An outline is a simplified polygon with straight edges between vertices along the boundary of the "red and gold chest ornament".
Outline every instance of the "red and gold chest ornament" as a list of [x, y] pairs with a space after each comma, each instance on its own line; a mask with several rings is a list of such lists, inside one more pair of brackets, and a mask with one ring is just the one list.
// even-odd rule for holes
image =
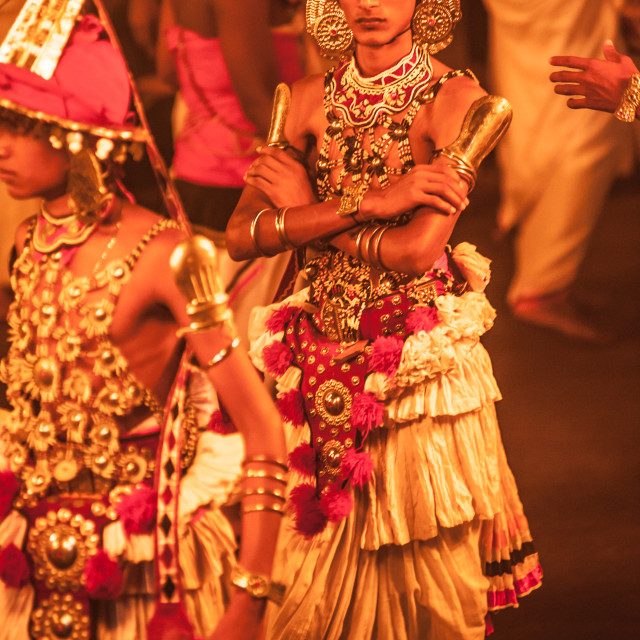
[[432, 77], [432, 70], [428, 53], [421, 47], [414, 45], [408, 55], [403, 58], [392, 68], [372, 77], [365, 77], [361, 75], [354, 57], [336, 70], [328, 97], [335, 110], [349, 125], [366, 127], [372, 125], [380, 114], [400, 113], [405, 110], [428, 85]]

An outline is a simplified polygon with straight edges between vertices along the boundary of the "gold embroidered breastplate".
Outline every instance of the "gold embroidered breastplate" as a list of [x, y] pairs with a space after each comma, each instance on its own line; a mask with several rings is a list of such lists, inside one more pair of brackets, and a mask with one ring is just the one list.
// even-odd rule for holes
[[110, 339], [109, 331], [119, 296], [145, 246], [163, 229], [179, 227], [174, 221], [160, 220], [150, 228], [133, 251], [124, 259], [111, 262], [88, 277], [74, 277], [65, 267], [63, 249], [44, 255], [35, 252], [31, 242], [31, 230], [24, 249], [13, 267], [12, 282], [15, 298], [9, 310], [9, 349], [7, 357], [0, 363], [0, 377], [7, 386], [7, 398], [14, 407], [2, 438], [2, 448], [13, 472], [21, 481], [21, 498], [28, 507], [50, 491], [67, 491], [70, 483], [87, 472], [102, 482], [97, 485], [105, 488], [120, 483], [140, 481], [140, 466], [127, 451], [121, 451], [117, 419], [144, 405], [157, 415], [163, 411], [151, 392], [142, 385], [131, 372], [123, 355]]
[[[348, 186], [366, 190], [375, 182], [382, 189], [390, 185], [389, 177], [405, 174], [415, 166], [410, 146], [409, 131], [420, 108], [425, 104], [433, 102], [446, 80], [460, 76], [475, 77], [470, 70], [448, 72], [428, 87], [431, 71], [428, 60], [413, 52], [413, 67], [407, 70], [408, 58], [402, 60], [404, 77], [393, 70], [389, 71], [389, 87], [385, 88], [379, 76], [376, 80], [382, 96], [377, 102], [371, 97], [375, 87], [362, 88], [353, 82], [353, 61], [328, 72], [325, 77], [324, 109], [329, 125], [324, 134], [316, 165], [318, 193], [322, 200], [342, 195]], [[328, 335], [333, 341], [352, 342], [359, 338], [359, 322], [364, 309], [378, 298], [387, 295], [409, 279], [406, 275], [393, 272], [382, 273], [373, 285], [370, 265], [330, 246], [318, 257], [306, 262], [305, 271], [311, 282], [310, 301], [320, 309], [323, 328], [334, 327]], [[398, 77], [413, 79], [412, 83], [398, 84]], [[391, 224], [405, 224], [407, 217], [401, 217]]]

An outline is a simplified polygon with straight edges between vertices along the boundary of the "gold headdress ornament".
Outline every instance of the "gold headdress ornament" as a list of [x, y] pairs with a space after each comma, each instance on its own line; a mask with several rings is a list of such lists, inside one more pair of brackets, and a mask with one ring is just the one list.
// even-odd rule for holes
[[[353, 50], [354, 44], [353, 34], [346, 21], [345, 14], [337, 0], [307, 0], [306, 9], [306, 30], [316, 41], [324, 57], [338, 59], [345, 57]], [[436, 53], [450, 44], [453, 39], [453, 31], [456, 24], [461, 19], [460, 0], [417, 0], [411, 26], [414, 43], [424, 45], [431, 54]]]
[[[188, 229], [188, 223], [147, 123], [141, 103], [114, 31], [101, 0], [92, 0], [99, 16], [81, 15], [87, 0], [26, 0], [17, 18], [0, 47], [0, 108], [20, 118], [45, 125], [51, 146], [57, 149], [68, 149], [71, 159], [69, 194], [71, 207], [79, 214], [85, 215], [87, 207], [101, 209], [105, 203], [106, 189], [98, 160], [123, 163], [130, 153], [136, 160], [142, 157], [145, 146], [169, 214]], [[98, 185], [94, 193], [72, 193], [72, 183]], [[83, 78], [92, 73], [91, 89]], [[132, 97], [136, 114], [129, 110]], [[83, 58], [85, 52], [95, 57]], [[136, 124], [129, 122], [132, 116]]]

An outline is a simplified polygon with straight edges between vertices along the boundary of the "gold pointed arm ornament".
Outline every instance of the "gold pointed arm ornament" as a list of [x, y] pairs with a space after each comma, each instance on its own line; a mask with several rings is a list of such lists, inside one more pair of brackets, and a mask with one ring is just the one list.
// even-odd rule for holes
[[267, 139], [267, 145], [283, 149], [288, 148], [288, 142], [284, 135], [284, 130], [289, 110], [291, 97], [290, 89], [286, 83], [281, 83], [277, 85], [274, 95], [274, 98], [270, 128]]
[[177, 285], [187, 302], [186, 309], [190, 322], [188, 327], [183, 327], [178, 330], [178, 337], [189, 333], [200, 333], [227, 324], [235, 334], [231, 311], [227, 305], [227, 297], [218, 272], [216, 250], [214, 244], [204, 236], [194, 235], [186, 239], [175, 248], [170, 259], [170, 265]]
[[497, 96], [487, 95], [475, 101], [468, 110], [462, 125], [458, 138], [452, 143], [441, 149], [434, 151], [432, 160], [442, 156], [450, 159], [450, 166], [456, 170], [467, 183], [470, 191], [475, 187], [477, 171], [482, 161], [493, 149], [506, 131], [511, 121], [512, 115], [511, 106], [507, 100]]

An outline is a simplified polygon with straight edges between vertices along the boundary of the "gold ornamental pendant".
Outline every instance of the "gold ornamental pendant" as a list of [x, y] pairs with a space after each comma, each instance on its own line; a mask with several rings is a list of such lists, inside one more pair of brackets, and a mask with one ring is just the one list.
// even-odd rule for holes
[[77, 462], [73, 459], [63, 459], [54, 466], [53, 473], [53, 477], [59, 482], [68, 482], [75, 478], [79, 471]]

